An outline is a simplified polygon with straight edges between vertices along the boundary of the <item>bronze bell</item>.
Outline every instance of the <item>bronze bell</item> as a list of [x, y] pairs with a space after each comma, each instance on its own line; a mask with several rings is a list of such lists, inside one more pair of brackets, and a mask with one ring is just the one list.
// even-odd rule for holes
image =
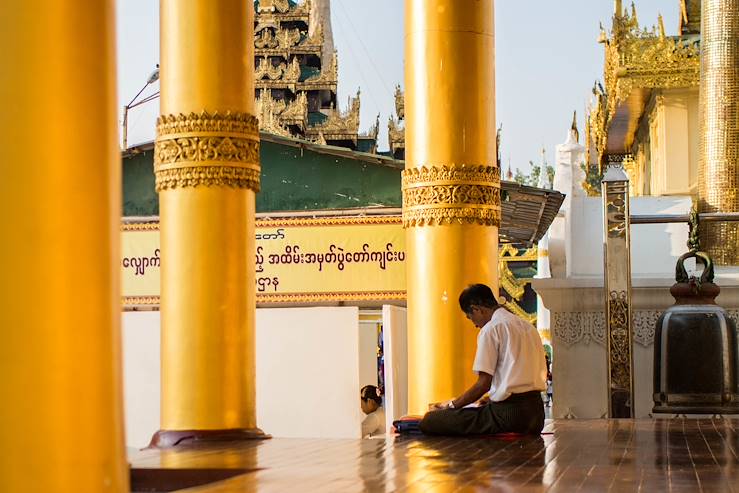
[[[712, 260], [706, 253], [691, 251], [678, 260], [676, 268], [676, 283], [669, 289], [676, 302], [661, 315], [656, 326], [654, 350], [654, 413], [691, 414], [739, 414], [739, 341], [735, 324], [726, 311], [714, 302], [721, 289], [713, 283], [714, 271]], [[684, 264], [687, 258], [695, 258], [705, 266], [700, 279], [688, 276]]]

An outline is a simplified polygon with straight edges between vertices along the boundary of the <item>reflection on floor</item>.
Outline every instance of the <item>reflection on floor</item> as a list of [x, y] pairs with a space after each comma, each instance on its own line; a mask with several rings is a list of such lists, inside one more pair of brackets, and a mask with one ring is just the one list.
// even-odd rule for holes
[[438, 492], [603, 491], [688, 492], [739, 491], [739, 419], [690, 420], [686, 419], [656, 419], [652, 420], [558, 420], [548, 422], [544, 435], [511, 441], [492, 438], [463, 439], [426, 437], [371, 440], [277, 439], [178, 451], [143, 450], [130, 458], [134, 468], [206, 468], [211, 470], [240, 469], [239, 475], [223, 481], [186, 490], [190, 492], [213, 493], [314, 491], [321, 492]]

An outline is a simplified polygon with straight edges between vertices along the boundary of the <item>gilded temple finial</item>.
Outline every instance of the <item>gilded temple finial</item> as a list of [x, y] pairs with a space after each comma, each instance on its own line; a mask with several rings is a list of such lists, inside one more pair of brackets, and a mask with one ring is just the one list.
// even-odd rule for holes
[[394, 98], [395, 96], [395, 106], [397, 118], [400, 120], [404, 120], [404, 95], [399, 84], [396, 86], [395, 93]]
[[602, 23], [603, 22], [599, 23], [599, 35], [597, 41], [600, 44], [606, 44], [608, 40], [608, 36], [606, 31]]
[[573, 119], [571, 129], [571, 131], [574, 137], [575, 143], [579, 143], [579, 131], [577, 125], [577, 111], [575, 110], [573, 115]]
[[660, 39], [664, 39], [666, 37], [666, 33], [663, 16], [660, 12], [658, 15], [658, 27]]
[[620, 17], [623, 15], [623, 11], [622, 0], [615, 0], [614, 5], [614, 13], [616, 17]]

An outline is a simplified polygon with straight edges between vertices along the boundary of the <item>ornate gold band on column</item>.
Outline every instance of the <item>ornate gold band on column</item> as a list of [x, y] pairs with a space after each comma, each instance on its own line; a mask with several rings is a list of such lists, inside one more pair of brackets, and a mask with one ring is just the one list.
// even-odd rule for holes
[[462, 224], [476, 224], [500, 227], [501, 215], [500, 178], [499, 168], [485, 165], [451, 165], [436, 167], [420, 167], [405, 169], [402, 174], [403, 204], [403, 223], [405, 227], [440, 225], [457, 223]]
[[160, 116], [157, 122], [157, 135], [154, 158], [157, 192], [170, 189], [201, 186], [228, 186], [236, 188], [248, 188], [258, 192], [260, 187], [260, 154], [258, 121], [256, 117], [248, 114], [228, 112], [224, 114], [196, 113]]

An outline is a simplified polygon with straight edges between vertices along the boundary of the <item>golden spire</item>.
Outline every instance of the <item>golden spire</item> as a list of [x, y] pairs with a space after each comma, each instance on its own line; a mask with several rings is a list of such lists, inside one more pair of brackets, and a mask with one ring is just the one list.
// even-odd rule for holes
[[614, 5], [614, 13], [616, 17], [622, 17], [623, 13], [623, 11], [622, 0], [615, 0]]
[[395, 96], [395, 104], [396, 114], [399, 120], [403, 120], [405, 117], [405, 107], [404, 94], [399, 83], [396, 87], [394, 98]]
[[658, 15], [658, 27], [659, 35], [660, 39], [665, 39], [666, 35], [666, 33], [663, 16], [660, 12]]

